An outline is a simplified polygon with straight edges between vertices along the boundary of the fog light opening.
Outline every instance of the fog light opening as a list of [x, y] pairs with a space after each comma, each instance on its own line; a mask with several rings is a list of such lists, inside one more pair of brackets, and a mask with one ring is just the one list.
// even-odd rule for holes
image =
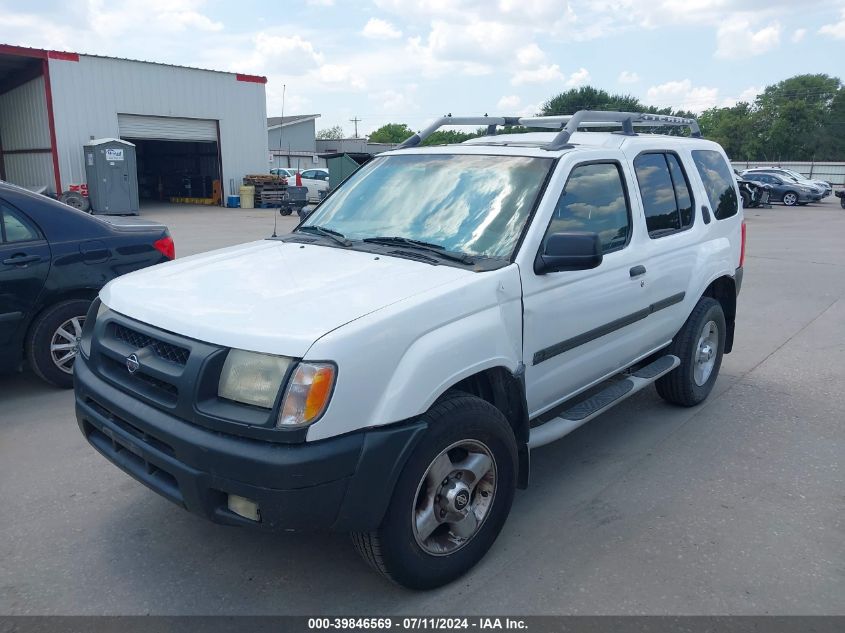
[[227, 506], [230, 511], [240, 516], [253, 521], [260, 522], [260, 510], [257, 502], [237, 495], [229, 494], [227, 500]]

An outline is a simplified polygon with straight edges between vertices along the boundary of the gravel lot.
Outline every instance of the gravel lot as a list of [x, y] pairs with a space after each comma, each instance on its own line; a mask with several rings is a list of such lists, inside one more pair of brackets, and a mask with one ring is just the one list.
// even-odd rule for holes
[[[386, 583], [359, 561], [345, 535], [284, 533], [275, 535], [213, 525], [176, 508], [115, 468], [85, 443], [75, 423], [72, 393], [47, 388], [28, 373], [0, 378], [0, 614], [656, 614], [845, 614], [845, 393], [845, 212], [832, 197], [820, 204], [792, 209], [781, 207], [747, 212], [749, 248], [734, 353], [726, 357], [716, 389], [706, 404], [689, 410], [668, 406], [650, 388], [559, 442], [533, 452], [532, 486], [517, 495], [511, 516], [494, 548], [473, 572], [445, 589], [417, 594]], [[144, 216], [165, 221], [171, 228], [179, 256], [268, 236], [272, 230], [272, 211], [168, 207], [145, 209]], [[287, 232], [297, 222], [280, 217], [278, 232]]]

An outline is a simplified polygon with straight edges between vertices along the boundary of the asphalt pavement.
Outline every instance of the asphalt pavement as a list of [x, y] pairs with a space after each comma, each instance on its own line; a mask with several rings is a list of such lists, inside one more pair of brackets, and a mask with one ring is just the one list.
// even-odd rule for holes
[[[669, 406], [649, 388], [558, 442], [533, 452], [531, 488], [519, 492], [504, 530], [486, 558], [468, 575], [443, 589], [415, 593], [387, 583], [358, 559], [346, 535], [303, 533], [270, 534], [214, 525], [183, 511], [112, 466], [82, 439], [74, 418], [72, 393], [44, 386], [28, 372], [0, 378], [0, 614], [845, 614], [845, 226], [845, 213], [833, 197], [818, 205], [747, 211], [748, 251], [733, 354], [726, 356], [714, 392], [704, 404], [688, 410]], [[274, 216], [271, 211], [162, 207], [145, 209], [144, 215], [169, 224], [180, 256], [270, 235]], [[293, 218], [278, 218], [279, 234], [296, 225]]]

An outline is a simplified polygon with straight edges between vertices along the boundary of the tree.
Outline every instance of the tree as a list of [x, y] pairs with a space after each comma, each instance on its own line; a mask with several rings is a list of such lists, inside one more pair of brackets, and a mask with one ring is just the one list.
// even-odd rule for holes
[[559, 94], [546, 101], [542, 106], [540, 115], [544, 116], [573, 114], [580, 110], [605, 110], [628, 111], [641, 111], [645, 108], [635, 97], [628, 95], [611, 94], [602, 89], [597, 89], [591, 86], [584, 86], [579, 88], [574, 88]]
[[751, 160], [760, 150], [755, 129], [754, 113], [750, 104], [745, 102], [740, 102], [730, 107], [714, 107], [704, 111], [697, 117], [703, 136], [719, 143], [725, 150], [729, 157], [735, 160]]
[[327, 140], [340, 140], [344, 138], [344, 134], [342, 126], [336, 125], [329, 128], [322, 129], [316, 133], [316, 139]]
[[824, 74], [807, 74], [795, 76], [765, 88], [755, 101], [755, 121], [761, 150], [769, 160], [820, 160], [817, 150], [824, 142], [824, 136], [831, 120], [832, 106], [842, 87], [840, 79]]
[[403, 123], [387, 123], [370, 134], [368, 139], [370, 143], [400, 143], [414, 134], [413, 130]]
[[435, 145], [454, 144], [461, 143], [466, 140], [486, 134], [486, 127], [474, 132], [464, 132], [453, 130], [439, 130], [434, 133], [423, 141], [422, 145]]

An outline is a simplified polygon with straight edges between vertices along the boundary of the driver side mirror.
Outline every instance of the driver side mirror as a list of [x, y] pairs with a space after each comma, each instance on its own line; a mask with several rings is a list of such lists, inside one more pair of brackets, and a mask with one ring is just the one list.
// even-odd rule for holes
[[545, 246], [542, 252], [538, 253], [534, 263], [534, 272], [539, 275], [552, 272], [565, 271], [585, 270], [594, 268], [600, 265], [603, 257], [601, 241], [597, 233], [579, 232], [559, 232], [549, 235], [545, 242]]

